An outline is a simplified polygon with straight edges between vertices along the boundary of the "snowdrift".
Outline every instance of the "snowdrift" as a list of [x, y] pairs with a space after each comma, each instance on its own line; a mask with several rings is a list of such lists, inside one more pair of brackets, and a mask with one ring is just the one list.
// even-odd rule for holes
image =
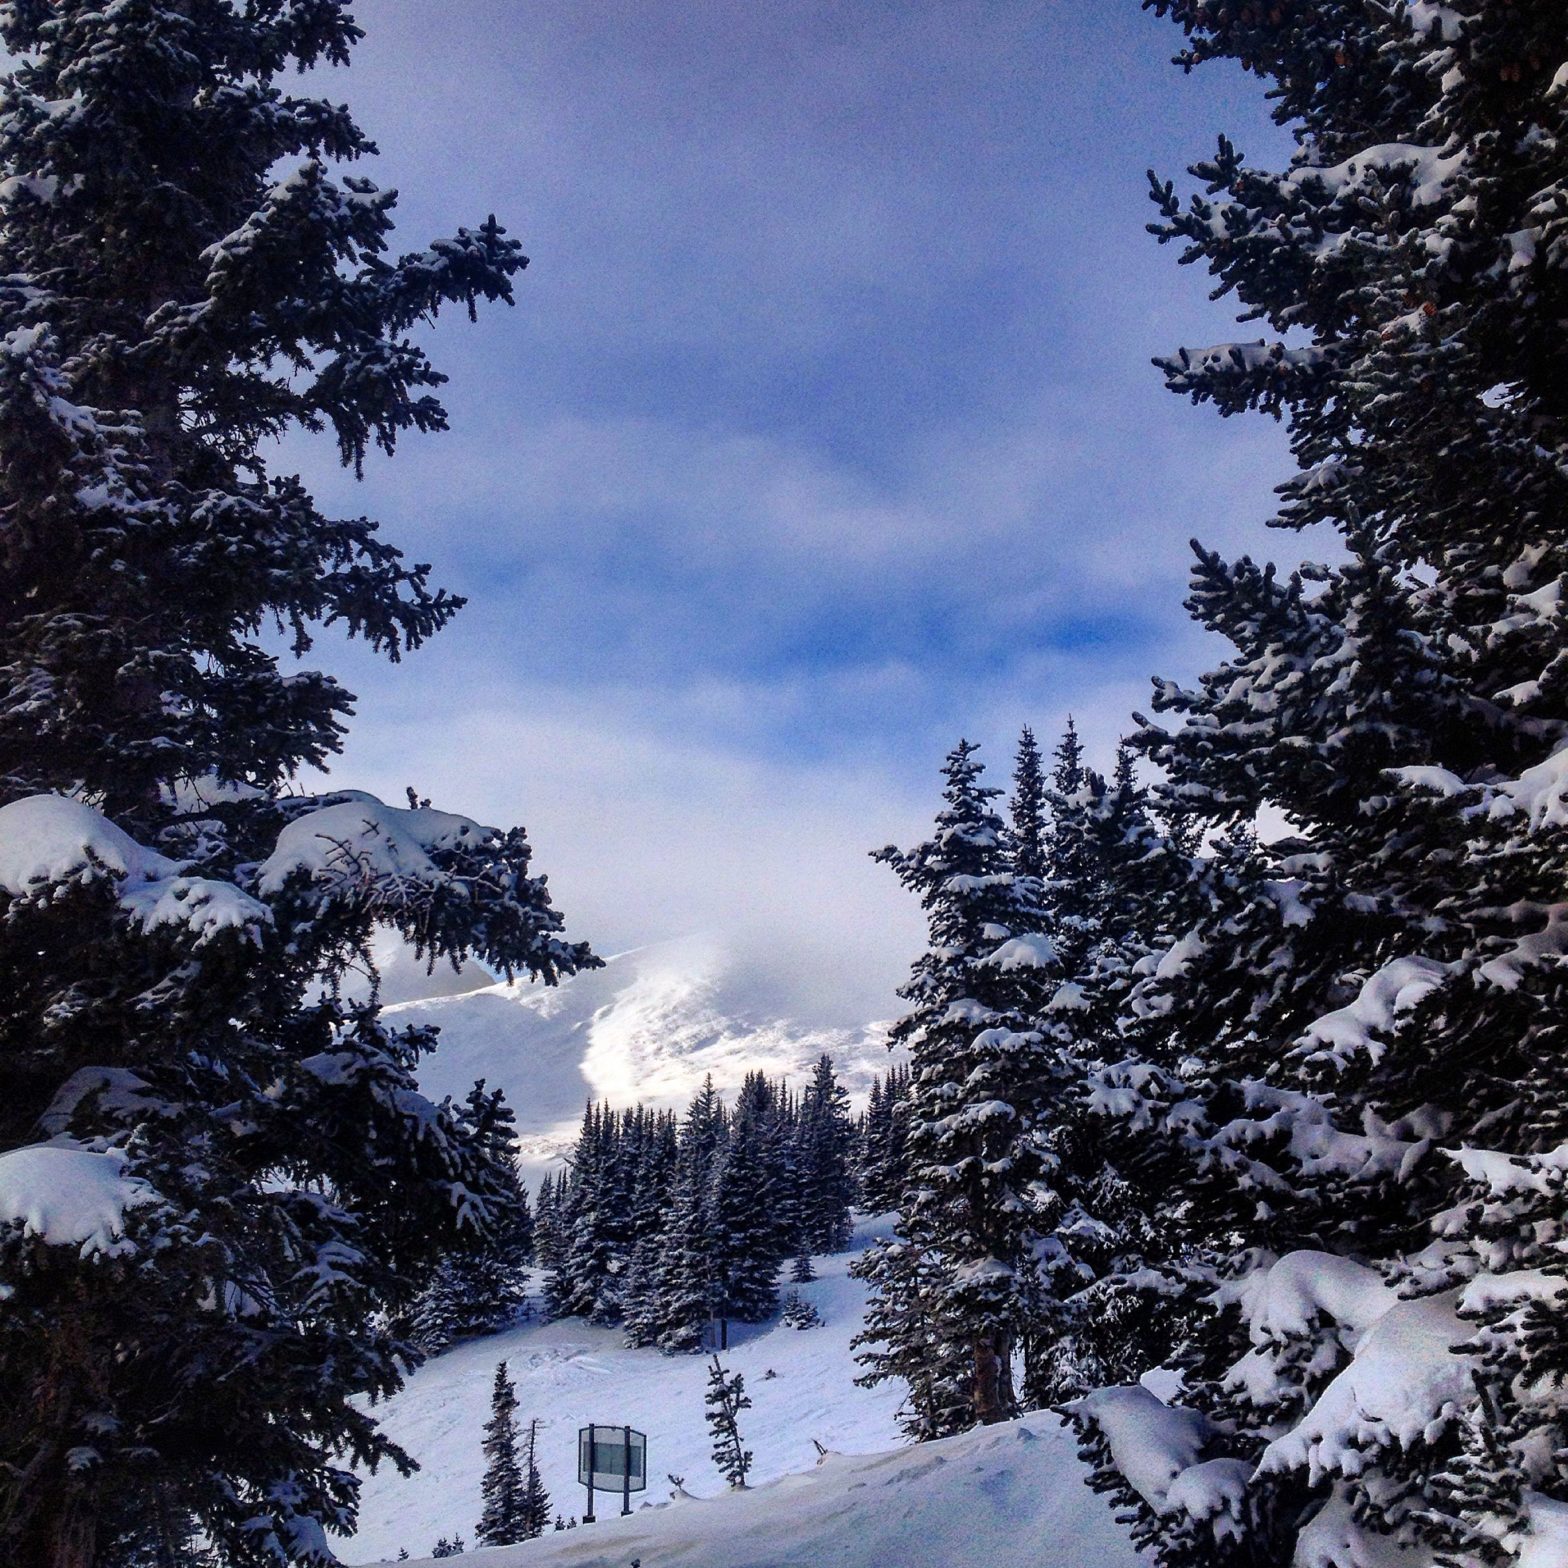
[[1055, 1416], [1041, 1413], [922, 1446], [867, 1456], [829, 1455], [810, 1471], [709, 1499], [682, 1498], [623, 1517], [605, 1512], [594, 1525], [545, 1535], [536, 1541], [473, 1553], [476, 1568], [627, 1568], [636, 1561], [644, 1568], [1135, 1568], [1139, 1557], [1114, 1524], [1109, 1507], [1083, 1485], [1072, 1442]]

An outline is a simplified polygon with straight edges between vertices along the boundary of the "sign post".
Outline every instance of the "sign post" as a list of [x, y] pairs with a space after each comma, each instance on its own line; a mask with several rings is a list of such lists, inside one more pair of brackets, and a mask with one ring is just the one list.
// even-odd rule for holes
[[629, 1514], [631, 1492], [646, 1490], [646, 1435], [628, 1426], [611, 1427], [592, 1423], [579, 1430], [579, 1482], [587, 1488], [587, 1504], [583, 1523], [595, 1522], [594, 1490], [619, 1491], [623, 1500], [622, 1515]]

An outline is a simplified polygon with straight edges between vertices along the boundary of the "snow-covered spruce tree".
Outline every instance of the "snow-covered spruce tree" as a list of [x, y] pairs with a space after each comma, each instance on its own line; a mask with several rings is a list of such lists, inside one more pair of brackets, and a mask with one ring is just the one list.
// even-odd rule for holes
[[509, 1545], [526, 1538], [524, 1514], [524, 1475], [518, 1452], [518, 1434], [515, 1416], [518, 1403], [514, 1386], [508, 1374], [506, 1361], [497, 1364], [492, 1390], [491, 1415], [484, 1429], [483, 1450], [486, 1462], [481, 1484], [483, 1510], [474, 1534], [479, 1546]]
[[592, 960], [564, 940], [523, 834], [348, 793], [317, 799], [282, 793], [294, 771], [334, 753], [351, 697], [324, 675], [282, 671], [260, 634], [280, 623], [304, 653], [314, 625], [335, 622], [394, 659], [439, 629], [457, 606], [362, 520], [323, 517], [297, 479], [269, 472], [265, 445], [291, 425], [331, 431], [346, 461], [443, 423], [435, 371], [407, 334], [444, 305], [506, 299], [524, 257], [494, 221], [398, 260], [384, 254], [393, 197], [328, 168], [369, 148], [345, 109], [281, 89], [293, 66], [342, 62], [359, 33], [340, 3], [24, 0], [0, 7], [0, 37], [18, 63], [0, 86], [0, 671], [0, 1276], [0, 1557], [51, 1568], [114, 1564], [150, 1514], [193, 1521], [230, 1562], [324, 1561], [327, 1531], [351, 1523], [358, 1488], [349, 1464], [402, 1459], [365, 1411], [399, 1383], [405, 1350], [386, 1330], [453, 1233], [495, 1225], [508, 1206], [504, 1178], [451, 1111], [418, 1096], [413, 1071], [433, 1034], [392, 1028], [331, 985], [385, 923], [435, 958], [477, 954], [502, 970], [553, 977]]
[[672, 1204], [663, 1239], [663, 1256], [658, 1270], [655, 1303], [652, 1315], [656, 1344], [669, 1354], [700, 1351], [714, 1310], [714, 1278], [710, 1208], [713, 1171], [724, 1136], [724, 1110], [709, 1076], [693, 1100], [680, 1129]]
[[[773, 1225], [773, 1251], [780, 1261], [797, 1253], [804, 1243], [804, 1189], [799, 1133], [799, 1101], [781, 1078], [777, 1083], [765, 1084], [766, 1096], [757, 1090], [771, 1193], [770, 1200]], [[745, 1089], [736, 1109], [744, 1108]]]
[[781, 1320], [786, 1326], [799, 1330], [821, 1326], [822, 1319], [815, 1305], [807, 1301], [795, 1290], [791, 1290], [784, 1299], [781, 1314]]
[[673, 1113], [661, 1112], [648, 1114], [637, 1159], [632, 1202], [632, 1250], [623, 1290], [623, 1314], [628, 1344], [635, 1346], [655, 1344], [661, 1329], [659, 1317], [659, 1275], [664, 1252], [664, 1239], [673, 1206], [677, 1164], [677, 1126]]
[[[1177, 1292], [1148, 1266], [1171, 1258], [1168, 1192], [1142, 1178], [1136, 1139], [1118, 1143], [1092, 1113], [1091, 1074], [1124, 1055], [1129, 993], [1139, 966], [1155, 947], [1169, 908], [1162, 892], [1171, 876], [1184, 885], [1189, 865], [1155, 829], [1125, 750], [1119, 753], [1114, 785], [1084, 765], [1081, 744], [1070, 719], [1042, 797], [1050, 818], [1043, 831], [1030, 835], [1018, 820], [1021, 790], [1014, 794], [1013, 839], [1037, 838], [1040, 923], [1054, 954], [1054, 965], [1033, 972], [1045, 982], [1036, 1013], [1045, 1048], [1038, 1132], [1047, 1160], [1034, 1192], [1035, 1223], [1041, 1238], [1029, 1276], [1024, 1353], [1024, 1398], [1030, 1407], [1051, 1406], [1102, 1384], [1133, 1380], [1168, 1354]], [[1032, 771], [1032, 737], [1026, 731], [1018, 772]]]
[[[1017, 875], [1043, 879], [1045, 874], [1046, 788], [1041, 754], [1032, 729], [1026, 725], [1022, 730], [1015, 756], [1014, 790], [1009, 802], [1007, 829], [1013, 867]], [[1075, 736], [1069, 718], [1069, 732]]]
[[894, 1378], [908, 1391], [897, 1415], [903, 1433], [917, 1442], [948, 1436], [973, 1426], [973, 1356], [963, 1325], [953, 1317], [950, 1269], [923, 1233], [921, 1216], [899, 1216], [893, 1237], [878, 1239], [850, 1265], [850, 1274], [870, 1283], [864, 1329], [852, 1341], [857, 1361], [867, 1369], [855, 1379], [858, 1385], [871, 1388]]
[[546, 1305], [552, 1316], [583, 1316], [596, 1323], [614, 1322], [621, 1312], [620, 1277], [625, 1266], [630, 1222], [630, 1202], [622, 1177], [619, 1117], [606, 1105], [588, 1104], [571, 1161], [571, 1180], [564, 1199], [558, 1199], [559, 1258], [546, 1283]]
[[514, 1323], [527, 1305], [526, 1269], [533, 1255], [534, 1225], [526, 1190], [516, 1172], [515, 1116], [500, 1089], [486, 1091], [483, 1079], [472, 1088], [459, 1114], [465, 1132], [488, 1156], [506, 1190], [507, 1206], [498, 1210], [495, 1224], [483, 1234], [464, 1233], [452, 1246], [407, 1316], [407, 1335], [426, 1355], [441, 1351], [455, 1340], [496, 1332]]
[[874, 1214], [894, 1209], [900, 1201], [907, 1175], [907, 1147], [909, 1068], [898, 1065], [874, 1080], [867, 1113], [858, 1180], [863, 1205]]
[[838, 1252], [848, 1246], [851, 1229], [850, 1210], [855, 1191], [852, 1168], [853, 1132], [848, 1110], [848, 1095], [836, 1078], [831, 1057], [823, 1053], [813, 1071], [813, 1077], [802, 1098], [797, 1136], [801, 1242], [815, 1254]]
[[541, 1180], [534, 1207], [535, 1259], [540, 1267], [550, 1271], [559, 1266], [561, 1251], [559, 1208], [565, 1186], [565, 1173], [555, 1174], [547, 1171]]
[[[1192, 607], [1236, 652], [1193, 690], [1159, 687], [1155, 705], [1181, 725], [1147, 729], [1141, 743], [1217, 840], [1201, 874], [1210, 902], [1142, 982], [1133, 1006], [1161, 1023], [1144, 1057], [1103, 1074], [1101, 1106], [1187, 1158], [1186, 1215], [1213, 1271], [1206, 1314], [1185, 1350], [1187, 1408], [1150, 1413], [1130, 1388], [1090, 1396], [1079, 1412], [1097, 1458], [1163, 1563], [1243, 1562], [1512, 1564], [1568, 1551], [1561, 1310], [1568, 1291], [1552, 1194], [1564, 1142], [1565, 696], [1562, 607], [1568, 507], [1568, 345], [1561, 328], [1568, 231], [1568, 16], [1556, 5], [1243, 5], [1221, 0], [1158, 0], [1188, 34], [1187, 64], [1237, 57], [1268, 81], [1299, 150], [1286, 172], [1253, 169], [1228, 142], [1196, 172], [1206, 191], [1185, 201], [1157, 183], [1161, 229], [1291, 344], [1227, 345], [1162, 362], [1173, 387], [1230, 413], [1253, 407], [1287, 416], [1301, 472], [1282, 487], [1281, 524], [1330, 526], [1344, 540], [1346, 561], [1291, 577], [1200, 553]], [[1264, 804], [1283, 810], [1296, 835], [1261, 847], [1248, 835]], [[1146, 1463], [1155, 1425], [1173, 1435], [1167, 1465]]]
[[751, 1407], [751, 1401], [744, 1391], [744, 1382], [741, 1373], [727, 1374], [716, 1354], [711, 1364], [705, 1400], [706, 1418], [712, 1440], [712, 1456], [716, 1466], [732, 1489], [742, 1489], [753, 1458], [752, 1453], [744, 1448], [739, 1426], [740, 1413]]
[[778, 1257], [773, 1216], [775, 1187], [769, 1167], [761, 1107], [752, 1101], [730, 1118], [726, 1138], [714, 1157], [708, 1197], [708, 1261], [712, 1283], [712, 1312], [720, 1319], [756, 1324], [771, 1316], [777, 1304]]
[[[1034, 971], [1055, 961], [1035, 927], [1035, 884], [1012, 873], [1004, 826], [990, 803], [999, 792], [983, 784], [974, 745], [962, 741], [945, 761], [945, 800], [933, 838], [906, 853], [890, 847], [876, 853], [920, 899], [927, 916], [931, 944], [900, 992], [914, 1007], [894, 1028], [893, 1039], [910, 1047], [913, 1062], [909, 1138], [911, 1178], [902, 1203], [902, 1239], [934, 1253], [940, 1265], [921, 1272], [944, 1296], [917, 1315], [921, 1325], [940, 1324], [962, 1337], [972, 1379], [965, 1424], [996, 1422], [1017, 1412], [1011, 1365], [1020, 1320], [1021, 1280], [1034, 1251], [1030, 1195], [1042, 1169], [1035, 1128], [1044, 1042], [1025, 1011], [1036, 985]], [[897, 1268], [906, 1252], [874, 1248], [865, 1266], [876, 1295], [907, 1287], [907, 1279], [879, 1276], [879, 1263]], [[906, 1362], [916, 1347], [884, 1340], [886, 1366]], [[892, 1322], [899, 1307], [872, 1309]], [[937, 1352], [945, 1370], [952, 1351]]]

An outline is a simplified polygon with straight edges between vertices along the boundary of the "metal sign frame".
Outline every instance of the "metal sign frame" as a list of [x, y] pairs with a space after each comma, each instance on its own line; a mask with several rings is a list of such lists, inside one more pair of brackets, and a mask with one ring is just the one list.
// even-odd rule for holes
[[627, 1426], [591, 1423], [578, 1431], [579, 1482], [587, 1488], [587, 1504], [583, 1523], [594, 1522], [594, 1489], [622, 1493], [622, 1515], [630, 1514], [630, 1493], [646, 1490], [646, 1434]]

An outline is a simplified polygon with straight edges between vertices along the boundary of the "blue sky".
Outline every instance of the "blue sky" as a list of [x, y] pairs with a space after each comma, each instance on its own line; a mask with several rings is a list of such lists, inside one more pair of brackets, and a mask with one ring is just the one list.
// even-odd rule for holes
[[361, 695], [360, 716], [336, 779], [395, 793], [410, 782], [452, 808], [528, 827], [575, 930], [606, 951], [698, 928], [730, 933], [798, 983], [799, 1005], [825, 1013], [883, 1012], [921, 937], [917, 914], [867, 849], [918, 833], [936, 804], [936, 765], [960, 733], [979, 739], [1000, 771], [1021, 722], [1051, 736], [1070, 710], [1095, 744], [1108, 748], [1156, 674], [1191, 676], [1207, 654], [1181, 609], [1190, 538], [1291, 558], [1299, 542], [1264, 531], [1272, 486], [1289, 471], [1281, 432], [1264, 420], [1223, 420], [1165, 393], [1149, 357], [1173, 347], [1255, 335], [1147, 233], [1146, 166], [1174, 176], [1226, 129], [1252, 154], [1284, 148], [1254, 81], [1171, 66], [1177, 32], [1125, 0], [775, 4], [381, 0], [359, 8], [368, 35], [351, 70], [329, 76], [383, 150], [372, 177], [400, 189], [400, 243], [409, 248], [495, 211], [532, 256], [514, 311], [440, 322], [432, 338], [453, 429], [371, 463], [356, 486], [321, 445], [291, 441], [288, 454], [330, 506], [366, 512], [472, 604], [436, 645], [390, 669], [324, 638], [317, 657]]

